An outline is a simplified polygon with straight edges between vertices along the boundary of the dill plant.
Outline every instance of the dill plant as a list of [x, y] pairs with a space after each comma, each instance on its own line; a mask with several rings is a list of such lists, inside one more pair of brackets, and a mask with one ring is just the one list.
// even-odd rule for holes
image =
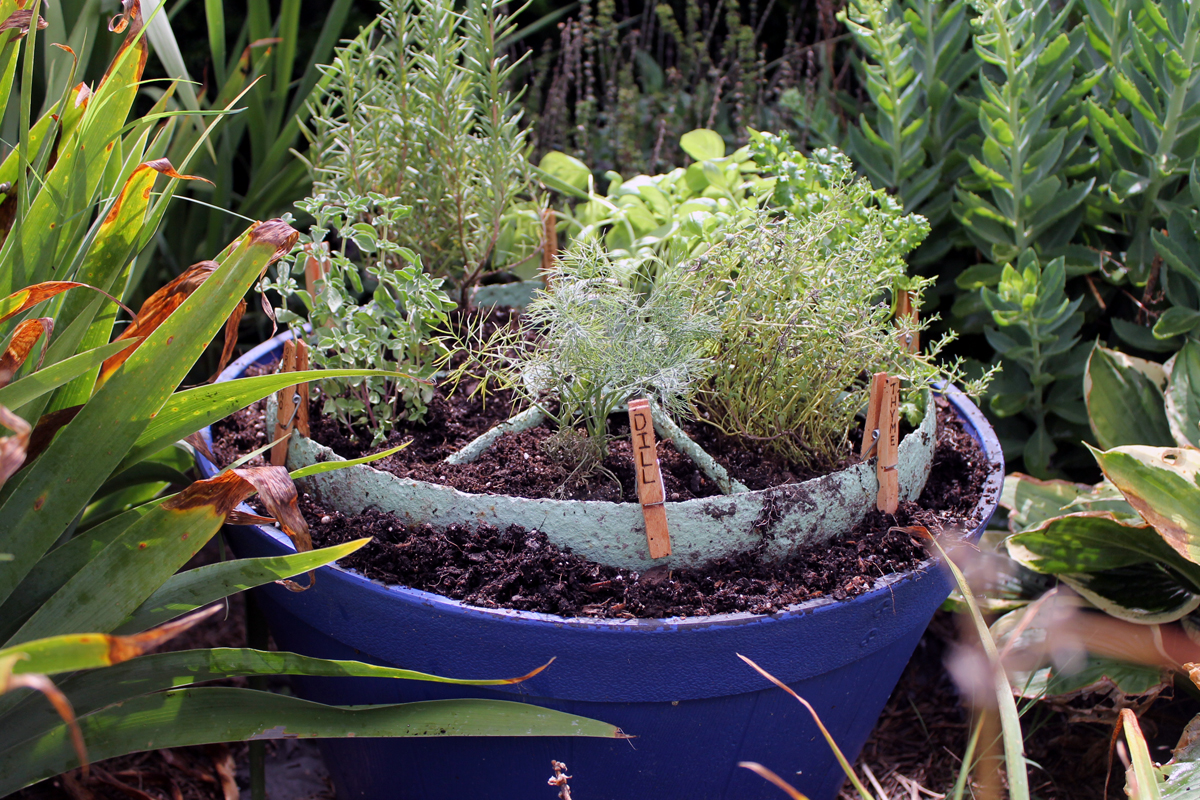
[[801, 465], [820, 470], [835, 466], [844, 456], [855, 415], [866, 406], [869, 374], [882, 369], [907, 381], [906, 402], [911, 413], [927, 383], [938, 378], [960, 379], [957, 366], [939, 367], [935, 359], [950, 339], [946, 335], [919, 354], [910, 354], [901, 342], [906, 331], [894, 326], [890, 295], [900, 285], [919, 294], [928, 281], [906, 277], [903, 255], [919, 243], [929, 228], [921, 216], [904, 214], [891, 198], [854, 177], [848, 162], [825, 155], [822, 186], [795, 203], [796, 213], [780, 216], [762, 212], [754, 225], [726, 235], [725, 241], [688, 265], [687, 282], [695, 290], [697, 307], [714, 309], [721, 323], [712, 351], [713, 367], [696, 400], [706, 410], [702, 418], [726, 434], [757, 443]]
[[[685, 280], [666, 266], [656, 282], [641, 292], [621, 280], [622, 270], [597, 241], [578, 240], [559, 257], [547, 277], [548, 288], [537, 293], [523, 313], [519, 330], [503, 329], [474, 354], [489, 378], [496, 378], [532, 405], [542, 408], [558, 429], [546, 447], [570, 471], [566, 484], [581, 481], [600, 469], [609, 445], [608, 418], [634, 396], [649, 396], [668, 414], [687, 415], [696, 388], [711, 366], [706, 354], [718, 330], [715, 317], [696, 308]], [[468, 366], [452, 378], [462, 377]]]

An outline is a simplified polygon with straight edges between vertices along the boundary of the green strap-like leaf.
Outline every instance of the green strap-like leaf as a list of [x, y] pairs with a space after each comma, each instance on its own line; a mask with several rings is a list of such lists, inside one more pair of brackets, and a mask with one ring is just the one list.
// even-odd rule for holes
[[122, 468], [130, 465], [174, 442], [179, 441], [209, 425], [283, 388], [300, 382], [340, 377], [374, 376], [396, 378], [408, 378], [402, 373], [379, 370], [309, 370], [311, 371], [258, 376], [197, 387], [174, 394], [145, 428], [135, 444], [121, 464]]
[[42, 557], [21, 583], [16, 592], [0, 606], [0, 643], [7, 641], [31, 615], [73, 576], [103, 550], [123, 531], [151, 510], [155, 506], [148, 504], [132, 509], [74, 537], [68, 542], [52, 550]]
[[[280, 695], [233, 688], [192, 688], [140, 697], [79, 719], [90, 758], [97, 761], [125, 753], [151, 749], [230, 741], [309, 737], [492, 736], [620, 737], [623, 733], [612, 725], [523, 703], [472, 699], [433, 701], [383, 706], [333, 707]], [[78, 766], [65, 726], [59, 726], [46, 734], [0, 753], [0, 794], [5, 794]]]
[[119, 634], [127, 634], [139, 632], [233, 594], [273, 581], [292, 577], [340, 559], [356, 551], [369, 542], [369, 537], [336, 546], [282, 556], [231, 560], [208, 565], [173, 575], [142, 604], [115, 632]]
[[112, 631], [203, 546], [220, 527], [225, 518], [212, 503], [180, 509], [157, 506], [128, 527], [72, 577], [48, 600], [43, 604], [9, 641], [9, 646], [41, 638], [84, 631]]
[[[317, 659], [285, 652], [272, 652], [239, 648], [216, 648], [153, 654], [135, 658], [105, 669], [82, 672], [59, 681], [60, 688], [69, 698], [77, 714], [84, 715], [137, 696], [224, 678], [281, 675], [388, 678], [474, 686], [491, 686], [517, 683], [544, 669], [546, 665], [531, 665], [531, 675], [476, 679], [451, 679], [419, 672], [348, 661]], [[35, 697], [0, 696], [0, 751], [53, 728], [61, 721], [55, 711]]]
[[0, 603], [4, 600], [89, 501], [160, 410], [240, 300], [278, 250], [290, 248], [297, 233], [279, 220], [260, 224], [239, 243], [235, 251], [143, 343], [52, 442], [0, 508], [0, 516], [8, 525], [0, 534], [0, 551], [12, 553], [14, 560], [0, 563]]
[[140, 339], [132, 338], [114, 342], [83, 352], [30, 374], [11, 384], [0, 389], [0, 404], [10, 408], [19, 408], [34, 399], [42, 396], [92, 368], [97, 368], [107, 358], [137, 343]]

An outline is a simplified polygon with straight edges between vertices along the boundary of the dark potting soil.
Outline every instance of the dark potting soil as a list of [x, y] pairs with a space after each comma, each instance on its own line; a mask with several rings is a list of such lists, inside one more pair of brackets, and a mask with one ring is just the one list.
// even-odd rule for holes
[[[496, 392], [486, 398], [472, 394], [474, 383], [447, 397], [436, 393], [423, 424], [401, 423], [383, 444], [371, 446], [369, 435], [359, 435], [320, 411], [321, 400], [315, 397], [310, 408], [311, 438], [349, 459], [408, 443], [403, 451], [372, 464], [399, 477], [450, 486], [464, 492], [502, 494], [533, 499], [541, 498], [634, 502], [638, 501], [628, 420], [619, 414], [611, 418], [609, 451], [600, 468], [581, 480], [571, 480], [571, 462], [552, 456], [546, 446], [555, 434], [550, 422], [525, 432], [504, 435], [472, 463], [451, 466], [442, 460], [514, 413], [511, 392]], [[684, 423], [685, 430], [734, 477], [754, 490], [795, 483], [840, 469], [853, 464], [854, 444], [862, 432], [854, 431], [843, 457], [818, 469], [801, 467], [775, 455], [760, 444], [747, 444], [700, 422]], [[719, 490], [691, 459], [676, 450], [670, 440], [659, 441], [658, 455], [668, 502], [675, 502], [717, 495]]]
[[328, 546], [371, 535], [373, 542], [338, 563], [370, 578], [433, 592], [480, 607], [501, 607], [571, 616], [614, 618], [645, 618], [693, 616], [741, 612], [768, 613], [825, 595], [841, 601], [869, 590], [878, 577], [915, 568], [929, 556], [918, 538], [892, 528], [919, 525], [933, 531], [971, 528], [979, 521], [970, 519], [988, 469], [985, 456], [947, 404], [939, 399], [938, 440], [931, 477], [917, 502], [903, 502], [894, 517], [874, 511], [846, 537], [808, 549], [784, 564], [761, 559], [766, 540], [756, 550], [716, 560], [698, 569], [652, 569], [643, 574], [593, 563], [554, 546], [541, 531], [513, 526], [502, 530], [490, 525], [409, 526], [373, 508], [352, 516], [324, 508], [306, 495], [300, 502], [317, 546]]

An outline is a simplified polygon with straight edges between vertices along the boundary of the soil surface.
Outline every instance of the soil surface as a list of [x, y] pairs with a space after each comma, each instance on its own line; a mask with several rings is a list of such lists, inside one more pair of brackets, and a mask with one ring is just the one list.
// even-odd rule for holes
[[405, 525], [392, 516], [371, 508], [352, 516], [323, 507], [305, 494], [300, 503], [317, 546], [328, 546], [371, 535], [374, 541], [339, 563], [372, 579], [430, 591], [482, 607], [500, 607], [570, 616], [610, 618], [647, 618], [697, 616], [737, 612], [770, 613], [817, 597], [849, 598], [870, 590], [880, 576], [915, 568], [929, 557], [920, 539], [896, 527], [919, 525], [934, 531], [972, 528], [978, 521], [970, 519], [988, 468], [985, 456], [944, 401], [939, 404], [938, 444], [927, 489], [916, 502], [903, 502], [894, 517], [874, 511], [847, 537], [807, 549], [788, 562], [773, 562], [760, 558], [767, 539], [756, 550], [716, 560], [699, 569], [654, 569], [642, 573], [596, 564], [558, 548], [541, 531], [517, 527]]

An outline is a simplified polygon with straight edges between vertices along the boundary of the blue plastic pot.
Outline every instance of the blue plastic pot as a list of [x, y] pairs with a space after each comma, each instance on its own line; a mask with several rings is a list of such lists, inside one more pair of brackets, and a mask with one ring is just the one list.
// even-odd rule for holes
[[[736, 653], [751, 658], [811, 702], [849, 759], [856, 757], [937, 607], [947, 598], [951, 583], [944, 570], [929, 562], [918, 570], [881, 579], [874, 590], [844, 603], [823, 598], [771, 615], [737, 614], [698, 618], [621, 621], [565, 618], [528, 612], [477, 608], [424, 591], [378, 584], [348, 570], [321, 568], [314, 589], [296, 595], [272, 584], [255, 591], [279, 647], [316, 657], [360, 660], [459, 678], [519, 676], [555, 657], [554, 664], [536, 677], [511, 687], [480, 689], [408, 681], [350, 678], [296, 678], [295, 689], [305, 698], [330, 704], [377, 704], [457, 697], [482, 697], [522, 701], [607, 721], [638, 737], [629, 741], [574, 738], [465, 738], [325, 740], [321, 746], [340, 798], [480, 800], [552, 798], [556, 791], [546, 786], [552, 758], [568, 764], [573, 795], [580, 800], [686, 800], [780, 798], [782, 793], [736, 763], [743, 760], [763, 763], [814, 800], [832, 800], [845, 777], [806, 710], [742, 663]], [[946, 395], [987, 454], [992, 468], [980, 502], [980, 533], [996, 507], [1004, 471], [1000, 445], [980, 411], [956, 389]], [[286, 536], [270, 526], [230, 527], [226, 536], [240, 557], [280, 555], [294, 550]], [[259, 346], [231, 365], [221, 380], [237, 377], [250, 365], [276, 359], [286, 334]], [[208, 476], [215, 468], [201, 458], [201, 470]]]

